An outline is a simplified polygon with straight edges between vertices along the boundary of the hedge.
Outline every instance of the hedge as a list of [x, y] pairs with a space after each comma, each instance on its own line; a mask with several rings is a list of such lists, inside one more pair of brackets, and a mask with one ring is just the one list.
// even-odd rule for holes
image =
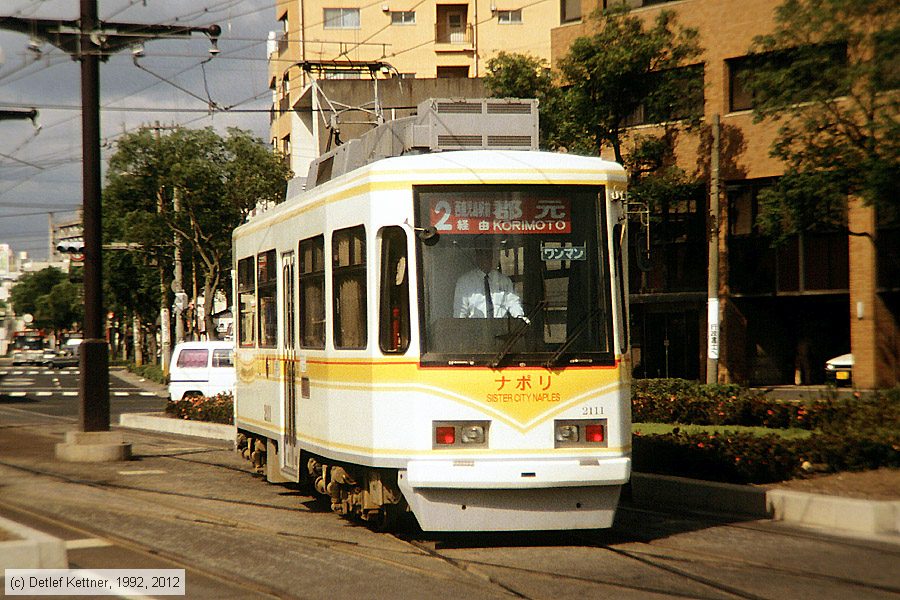
[[[900, 466], [900, 388], [848, 399], [826, 398], [808, 402], [772, 400], [763, 393], [730, 385], [704, 385], [682, 380], [638, 380], [633, 385], [633, 421], [704, 425], [723, 425], [723, 432], [687, 434], [677, 428], [667, 435], [633, 435], [633, 466], [636, 471], [675, 475], [711, 480], [739, 483], [768, 483], [802, 476], [811, 472], [832, 472]], [[727, 425], [762, 426], [772, 428], [798, 427], [813, 430], [814, 434], [806, 439], [787, 439], [773, 434], [764, 436], [727, 431]]]
[[704, 425], [735, 425], [777, 428], [799, 428], [843, 433], [846, 429], [863, 432], [883, 428], [900, 431], [900, 387], [860, 397], [838, 399], [827, 397], [812, 401], [785, 401], [769, 398], [763, 392], [732, 385], [705, 385], [683, 380], [634, 380], [632, 391], [632, 421], [637, 422], [649, 422]]

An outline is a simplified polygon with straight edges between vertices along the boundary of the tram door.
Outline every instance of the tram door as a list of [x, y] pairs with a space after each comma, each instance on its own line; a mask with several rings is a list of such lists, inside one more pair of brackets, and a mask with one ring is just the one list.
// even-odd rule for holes
[[284, 428], [283, 445], [279, 453], [283, 473], [297, 477], [299, 460], [296, 445], [297, 410], [295, 344], [296, 339], [295, 324], [295, 311], [294, 279], [295, 261], [293, 251], [282, 254], [281, 264], [282, 270], [282, 330], [281, 351], [283, 368], [282, 385], [282, 412], [284, 419]]

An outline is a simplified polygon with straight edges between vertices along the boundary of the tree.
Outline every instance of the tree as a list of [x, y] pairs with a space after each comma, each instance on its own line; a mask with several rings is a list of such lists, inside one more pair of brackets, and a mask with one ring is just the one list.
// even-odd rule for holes
[[[211, 129], [192, 130], [179, 127], [164, 135], [154, 135], [148, 127], [120, 139], [116, 154], [111, 158], [105, 195], [108, 212], [113, 213], [110, 232], [115, 231], [119, 241], [136, 242], [144, 248], [144, 269], [153, 261], [162, 279], [169, 280], [175, 235], [182, 241], [186, 250], [193, 255], [203, 286], [206, 331], [215, 339], [215, 329], [212, 319], [215, 291], [221, 288], [231, 260], [231, 233], [258, 203], [279, 203], [282, 199], [291, 173], [281, 157], [248, 132], [232, 128], [225, 139]], [[177, 196], [180, 206], [178, 211], [173, 210], [173, 202]]]
[[606, 144], [612, 148], [617, 162], [623, 163], [622, 142], [623, 134], [630, 120], [640, 108], [649, 109], [651, 120], [672, 120], [695, 115], [702, 106], [687, 106], [686, 100], [696, 99], [698, 90], [702, 94], [702, 75], [698, 80], [696, 69], [684, 69], [702, 53], [696, 29], [679, 27], [672, 11], [661, 11], [652, 24], [646, 26], [643, 20], [628, 13], [627, 9], [617, 9], [593, 16], [599, 21], [599, 31], [593, 35], [577, 38], [559, 65], [566, 88], [564, 104], [567, 112], [560, 134], [570, 148], [597, 154]]
[[70, 282], [65, 273], [54, 267], [48, 267], [40, 271], [23, 274], [10, 291], [10, 300], [17, 314], [32, 314], [34, 327], [50, 329], [56, 332], [70, 328], [83, 318], [82, 296], [80, 287]]
[[491, 96], [502, 98], [534, 98], [539, 101], [540, 119], [540, 144], [542, 148], [554, 149], [557, 145], [558, 130], [562, 93], [559, 87], [555, 85], [551, 71], [544, 60], [525, 54], [501, 52], [487, 61], [487, 72], [484, 78], [485, 87]]
[[775, 10], [775, 30], [769, 35], [756, 37], [752, 49], [755, 61], [746, 81], [752, 91], [756, 120], [771, 120], [781, 124], [770, 154], [784, 162], [786, 170], [774, 187], [762, 194], [759, 223], [764, 232], [782, 237], [798, 231], [846, 226], [845, 216], [848, 196], [859, 198], [865, 205], [874, 206], [881, 217], [898, 217], [900, 136], [898, 117], [900, 105], [898, 63], [900, 56], [900, 13], [894, 0], [787, 0]]

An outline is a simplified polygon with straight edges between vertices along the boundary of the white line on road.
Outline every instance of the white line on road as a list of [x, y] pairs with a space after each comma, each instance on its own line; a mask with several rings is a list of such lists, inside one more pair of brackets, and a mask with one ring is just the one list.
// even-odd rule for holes
[[119, 475], [156, 475], [167, 474], [167, 471], [163, 470], [155, 470], [150, 469], [146, 470], [119, 471], [118, 472]]
[[61, 394], [64, 396], [77, 396], [79, 392], [75, 391], [65, 391]]

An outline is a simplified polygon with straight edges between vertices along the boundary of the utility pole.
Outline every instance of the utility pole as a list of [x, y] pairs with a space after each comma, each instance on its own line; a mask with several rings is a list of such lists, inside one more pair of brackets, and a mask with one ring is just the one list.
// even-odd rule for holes
[[718, 114], [714, 114], [711, 121], [712, 137], [710, 172], [710, 200], [708, 238], [708, 305], [707, 328], [707, 384], [714, 384], [718, 382], [718, 364], [721, 334], [720, 325], [719, 284], [719, 234], [720, 228], [719, 189], [720, 165], [720, 122]]
[[[184, 312], [187, 306], [187, 299], [183, 287], [183, 275], [181, 245], [181, 240], [177, 232], [174, 236], [174, 268], [172, 288], [175, 295], [175, 303], [174, 307], [175, 317], [175, 341], [176, 345], [184, 341], [185, 337], [185, 333]], [[173, 192], [173, 208], [176, 219], [180, 209], [180, 189], [176, 186]]]
[[[219, 26], [199, 27], [102, 22], [98, 18], [97, 0], [80, 0], [80, 20], [41, 19], [0, 16], [0, 29], [16, 31], [48, 42], [81, 62], [81, 75], [83, 178], [84, 302], [83, 342], [80, 346], [80, 426], [82, 432], [109, 432], [109, 394], [108, 345], [104, 334], [105, 316], [102, 293], [101, 198], [99, 86], [99, 62], [121, 49], [164, 37], [189, 36], [195, 32], [202, 32], [210, 38], [214, 46], [222, 30]], [[62, 458], [76, 460], [73, 455], [57, 447], [57, 454]], [[94, 456], [92, 460], [105, 460]]]

